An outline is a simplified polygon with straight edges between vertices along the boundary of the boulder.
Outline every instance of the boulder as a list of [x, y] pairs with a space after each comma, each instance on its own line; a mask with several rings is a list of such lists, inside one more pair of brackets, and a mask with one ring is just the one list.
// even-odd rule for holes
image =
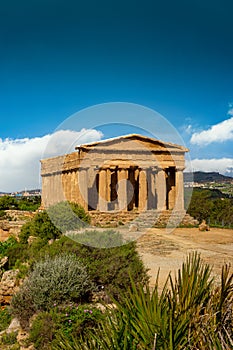
[[199, 226], [199, 231], [209, 231], [210, 229], [209, 225], [207, 225], [205, 220], [203, 220], [201, 224]]
[[6, 331], [6, 333], [18, 332], [21, 328], [19, 320], [17, 318], [13, 318], [9, 326]]
[[0, 269], [5, 266], [8, 261], [8, 257], [7, 256], [3, 257], [0, 261]]
[[139, 230], [138, 224], [134, 223], [135, 224], [130, 224], [129, 227], [129, 232], [134, 232]]
[[1, 279], [0, 286], [0, 304], [4, 305], [6, 304], [10, 304], [11, 299], [14, 293], [17, 291], [18, 287], [18, 280], [17, 276], [19, 272], [18, 268], [17, 270], [9, 270], [4, 272]]

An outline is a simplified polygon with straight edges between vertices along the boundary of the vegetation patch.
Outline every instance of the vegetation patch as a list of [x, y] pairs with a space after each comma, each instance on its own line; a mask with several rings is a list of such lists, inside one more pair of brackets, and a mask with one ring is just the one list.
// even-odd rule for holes
[[0, 332], [6, 329], [10, 324], [12, 318], [11, 315], [10, 311], [6, 308], [2, 310], [0, 310]]
[[20, 288], [19, 292], [14, 295], [12, 301], [12, 307], [13, 315], [17, 317], [25, 326], [30, 317], [37, 311], [50, 309], [54, 305], [60, 304], [65, 301], [73, 301], [88, 300], [90, 293], [94, 290], [94, 286], [87, 272], [86, 268], [74, 254], [66, 253], [67, 254], [58, 255], [53, 258], [49, 257], [37, 262], [34, 266], [33, 270]]
[[222, 194], [219, 190], [212, 190], [206, 189], [194, 188], [192, 194], [191, 200], [189, 206], [187, 210], [188, 213], [200, 222], [204, 219], [211, 226], [220, 227], [224, 227], [233, 228], [233, 198], [227, 198], [227, 196]]
[[61, 339], [64, 337], [69, 340], [71, 345], [73, 337], [85, 338], [91, 329], [93, 331], [98, 328], [98, 324], [104, 317], [101, 311], [91, 304], [78, 304], [70, 303], [56, 306], [48, 311], [39, 313], [33, 322], [30, 331], [29, 341], [33, 342], [35, 349], [52, 349], [55, 347], [59, 347]]

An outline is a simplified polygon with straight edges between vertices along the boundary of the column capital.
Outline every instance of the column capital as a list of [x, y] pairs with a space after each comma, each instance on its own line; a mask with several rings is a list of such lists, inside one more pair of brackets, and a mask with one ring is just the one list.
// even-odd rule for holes
[[185, 168], [186, 167], [176, 167], [175, 170], [177, 172], [182, 171], [183, 172]]
[[80, 166], [78, 169], [78, 171], [86, 171], [90, 168], [84, 166]]

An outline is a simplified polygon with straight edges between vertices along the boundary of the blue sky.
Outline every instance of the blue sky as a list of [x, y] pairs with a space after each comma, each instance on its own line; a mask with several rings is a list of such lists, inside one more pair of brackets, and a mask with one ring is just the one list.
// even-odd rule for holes
[[[189, 148], [195, 170], [215, 170], [229, 173], [233, 167], [232, 154], [233, 132], [233, 29], [232, 22], [233, 4], [231, 0], [213, 1], [206, 0], [186, 1], [121, 1], [80, 1], [48, 0], [20, 1], [12, 0], [1, 4], [0, 15], [0, 112], [1, 120], [0, 139], [0, 191], [18, 190], [22, 187], [35, 187], [39, 180], [38, 159], [49, 135], [71, 115], [83, 109], [98, 104], [118, 101], [139, 104], [156, 111], [169, 121], [180, 134]], [[93, 131], [92, 137], [105, 137]], [[117, 132], [122, 133], [120, 129], [112, 128], [112, 133]], [[145, 119], [145, 125], [149, 130], [150, 126]], [[26, 177], [23, 168], [28, 172]], [[4, 170], [7, 165], [8, 171]]]

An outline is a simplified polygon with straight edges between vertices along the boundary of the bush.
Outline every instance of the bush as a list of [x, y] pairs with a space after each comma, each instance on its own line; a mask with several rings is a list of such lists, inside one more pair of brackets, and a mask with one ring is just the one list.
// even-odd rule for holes
[[42, 239], [46, 242], [51, 239], [55, 239], [60, 237], [62, 233], [64, 233], [67, 231], [78, 229], [86, 224], [90, 222], [90, 218], [81, 205], [74, 203], [65, 202], [61, 202], [50, 207], [44, 212], [37, 213], [31, 221], [26, 223], [22, 228], [19, 236], [20, 242], [26, 244], [29, 236], [33, 236], [38, 237]]
[[88, 300], [90, 293], [94, 290], [94, 286], [89, 277], [85, 267], [75, 255], [71, 254], [61, 254], [63, 255], [58, 255], [53, 258], [47, 256], [45, 259], [36, 263], [33, 270], [18, 292], [12, 297], [12, 306], [13, 314], [20, 319], [21, 323], [27, 324], [28, 320], [36, 311], [43, 310], [47, 310], [54, 306], [54, 304], [59, 304], [65, 301], [73, 301]]
[[68, 231], [77, 230], [89, 223], [90, 223], [90, 218], [89, 214], [87, 214], [82, 206], [76, 203], [66, 202], [64, 201], [52, 206], [50, 206], [47, 210], [47, 212], [52, 222], [62, 233], [66, 233]]
[[51, 347], [52, 349], [56, 346], [60, 347], [61, 338], [64, 338], [71, 342], [74, 335], [77, 337], [85, 337], [89, 330], [93, 330], [97, 328], [99, 322], [104, 317], [100, 310], [88, 304], [80, 305], [71, 303], [55, 307], [48, 311], [39, 313], [35, 320], [33, 322], [31, 327], [29, 340], [33, 342], [35, 349], [47, 349]]
[[121, 246], [127, 243], [127, 241], [123, 239], [122, 235], [120, 233], [113, 230], [105, 230], [103, 231], [91, 230], [87, 230], [81, 233], [69, 232], [71, 233], [66, 234], [66, 236], [70, 238], [79, 243], [89, 246], [97, 248], [111, 248], [117, 246]]
[[59, 315], [55, 312], [50, 310], [51, 311], [46, 311], [39, 313], [35, 320], [33, 321], [32, 326], [30, 330], [29, 341], [34, 343], [33, 344], [35, 349], [49, 349], [51, 344], [51, 343], [55, 337], [57, 331], [58, 331], [60, 324], [60, 319]]
[[[12, 332], [10, 333], [6, 333], [2, 335], [0, 345], [4, 345], [4, 350], [5, 349], [18, 350], [20, 350], [20, 346], [19, 345], [17, 342], [17, 332]], [[6, 344], [6, 346], [8, 345], [11, 347], [7, 348], [9, 347], [5, 347]]]
[[11, 315], [8, 309], [3, 309], [5, 310], [0, 310], [0, 332], [4, 330], [10, 325], [11, 319]]
[[6, 195], [0, 198], [0, 210], [18, 209], [16, 208], [18, 208], [18, 204], [17, 200], [13, 197]]
[[19, 242], [16, 242], [16, 243], [8, 247], [7, 248], [5, 251], [5, 255], [8, 256], [8, 267], [9, 269], [13, 269], [14, 268], [16, 263], [25, 262], [29, 259], [30, 255], [30, 251], [28, 250], [28, 246]]
[[48, 212], [43, 211], [45, 212], [38, 213], [35, 215], [33, 219], [22, 226], [21, 231], [19, 238], [21, 243], [27, 244], [28, 238], [29, 236], [33, 236], [38, 237], [42, 239], [46, 242], [51, 239], [55, 239], [59, 237], [60, 237], [61, 233], [54, 225], [51, 221], [47, 213]]
[[0, 219], [5, 219], [6, 215], [6, 212], [4, 210], [0, 209]]
[[5, 241], [1, 242], [0, 243], [0, 257], [2, 257], [8, 255], [8, 253], [9, 249], [17, 245], [17, 243], [18, 243], [16, 238], [12, 236], [10, 237]]
[[31, 196], [29, 197], [23, 197], [19, 199], [17, 199], [18, 204], [18, 208], [19, 210], [28, 211], [35, 211], [40, 207], [41, 203], [41, 197], [39, 196]]

